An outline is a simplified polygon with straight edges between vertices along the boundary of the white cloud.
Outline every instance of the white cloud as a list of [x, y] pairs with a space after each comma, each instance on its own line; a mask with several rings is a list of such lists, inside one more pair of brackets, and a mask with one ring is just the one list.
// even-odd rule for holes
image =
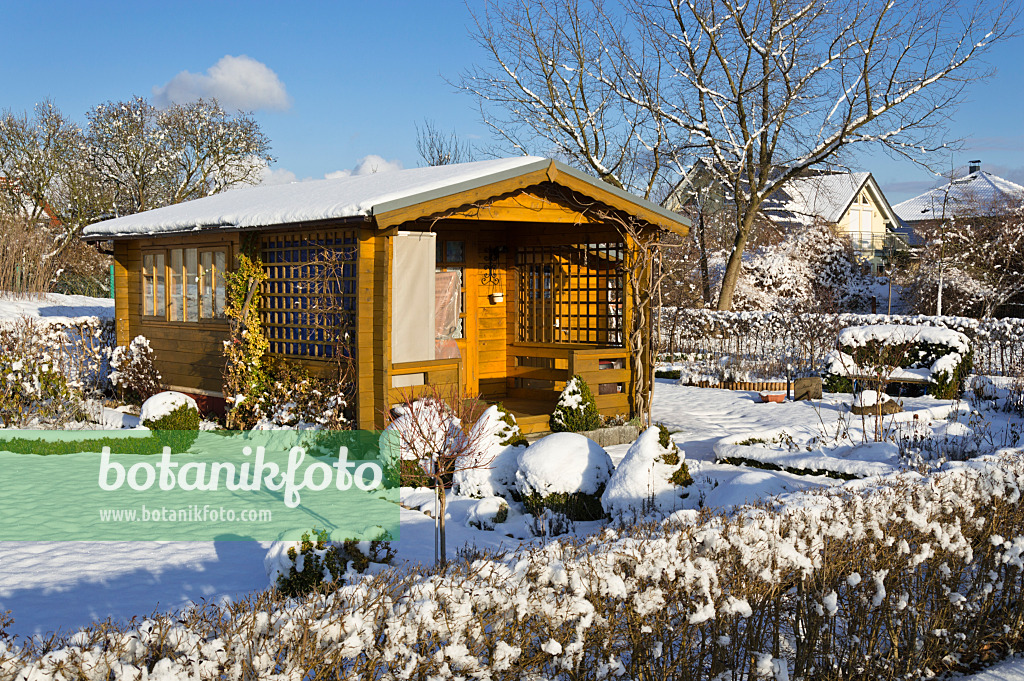
[[265, 166], [262, 170], [262, 176], [260, 184], [264, 186], [269, 185], [277, 185], [293, 183], [299, 181], [295, 173], [289, 170], [282, 168], [272, 169]]
[[216, 98], [227, 109], [255, 110], [260, 109], [285, 110], [291, 106], [291, 100], [277, 74], [263, 63], [244, 55], [236, 56], [226, 55], [203, 74], [182, 71], [163, 86], [153, 88], [154, 99], [157, 106], [194, 101], [200, 98]]
[[[353, 169], [347, 169], [329, 172], [325, 174], [323, 179], [334, 179], [346, 177], [368, 175], [380, 172], [387, 172], [405, 169], [400, 160], [388, 161], [378, 155], [371, 154], [359, 159]], [[284, 168], [275, 168], [263, 167], [262, 172], [260, 186], [278, 185], [299, 182], [308, 182], [319, 178], [307, 177], [300, 179], [294, 172]]]
[[374, 154], [370, 154], [358, 160], [354, 168], [330, 172], [325, 175], [325, 179], [334, 179], [342, 177], [365, 175], [382, 172], [388, 172], [405, 169], [400, 160], [387, 161], [383, 157]]

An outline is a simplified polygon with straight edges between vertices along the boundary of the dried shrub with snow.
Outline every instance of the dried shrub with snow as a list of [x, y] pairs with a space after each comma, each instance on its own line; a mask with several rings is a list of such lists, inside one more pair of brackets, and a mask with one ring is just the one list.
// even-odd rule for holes
[[600, 414], [597, 408], [594, 396], [588, 384], [578, 375], [574, 375], [566, 384], [560, 395], [550, 420], [550, 427], [552, 432], [583, 432], [597, 429], [600, 425]]
[[542, 514], [546, 509], [563, 514], [571, 520], [595, 520], [604, 516], [601, 497], [610, 479], [613, 465], [607, 452], [590, 439], [575, 433], [555, 433], [537, 441], [520, 453], [515, 477], [517, 491], [528, 511], [536, 515]]
[[682, 508], [682, 502], [688, 493], [685, 488], [693, 483], [683, 454], [672, 441], [667, 430], [662, 426], [652, 426], [641, 433], [613, 472], [601, 499], [605, 513], [612, 518], [620, 521], [631, 520], [648, 515], [665, 516]]
[[118, 346], [113, 349], [109, 362], [110, 369], [109, 380], [117, 396], [121, 401], [140, 405], [152, 396], [161, 391], [161, 377], [154, 364], [155, 355], [146, 336], [138, 335], [126, 346]]
[[638, 524], [584, 539], [523, 548], [502, 558], [484, 557], [424, 572], [420, 566], [366, 575], [324, 593], [289, 599], [275, 589], [222, 604], [206, 603], [172, 615], [98, 624], [67, 637], [0, 642], [0, 679], [278, 678], [486, 678], [494, 680], [600, 678], [752, 681], [758, 678], [907, 680], [970, 669], [1024, 643], [1024, 504], [1024, 458], [1016, 451], [960, 464], [924, 478], [913, 473], [872, 488], [827, 490], [780, 509], [768, 505], [721, 516], [684, 510], [665, 523]]

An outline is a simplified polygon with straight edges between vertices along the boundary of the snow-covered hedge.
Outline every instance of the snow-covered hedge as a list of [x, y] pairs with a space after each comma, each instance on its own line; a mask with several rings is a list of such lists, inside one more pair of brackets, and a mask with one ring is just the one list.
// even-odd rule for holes
[[1015, 375], [1024, 371], [1024, 318], [978, 319], [965, 317], [909, 315], [902, 316], [839, 314], [796, 314], [776, 312], [729, 312], [695, 309], [682, 310], [666, 310], [664, 314], [678, 315], [682, 318], [675, 325], [675, 336], [664, 338], [663, 347], [672, 352], [695, 354], [715, 361], [728, 356], [734, 361], [744, 360], [761, 373], [776, 374], [790, 363], [798, 370], [822, 370], [839, 331], [845, 327], [884, 324], [942, 327], [962, 333], [969, 339], [974, 356], [974, 365], [980, 373], [995, 375]]
[[826, 389], [841, 392], [840, 382], [848, 383], [849, 378], [869, 376], [883, 382], [907, 380], [928, 382], [928, 392], [942, 400], [960, 397], [968, 374], [973, 366], [973, 356], [969, 339], [962, 333], [942, 327], [882, 324], [848, 327], [838, 334], [838, 349], [829, 354], [830, 360], [824, 376]]
[[96, 626], [62, 639], [31, 638], [16, 645], [0, 636], [0, 679], [319, 678], [654, 679], [809, 679], [813, 678], [910, 679], [963, 669], [999, 650], [1020, 649], [1024, 624], [1019, 605], [1024, 597], [1024, 460], [1019, 451], [953, 466], [926, 479], [912, 473], [879, 488], [817, 493], [777, 511], [765, 506], [726, 517], [679, 512], [673, 522], [606, 532], [582, 542], [554, 543], [518, 551], [506, 559], [455, 563], [428, 575], [420, 567], [368, 576], [328, 594], [291, 599], [270, 592], [225, 604], [207, 603], [179, 614]]

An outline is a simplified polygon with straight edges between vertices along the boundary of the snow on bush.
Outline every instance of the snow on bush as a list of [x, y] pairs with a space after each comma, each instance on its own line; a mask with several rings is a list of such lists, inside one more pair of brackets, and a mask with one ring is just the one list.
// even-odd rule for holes
[[160, 391], [162, 377], [154, 365], [154, 354], [146, 337], [139, 335], [132, 340], [128, 346], [118, 346], [113, 349], [109, 362], [110, 369], [109, 380], [122, 401], [143, 402]]
[[715, 443], [713, 449], [717, 463], [773, 470], [779, 470], [801, 475], [815, 474], [846, 480], [887, 475], [897, 471], [901, 463], [899, 447], [891, 442], [854, 442], [850, 440], [840, 441], [823, 448], [816, 440], [798, 440], [783, 428], [758, 432], [726, 437]]
[[692, 482], [686, 467], [684, 455], [668, 437], [667, 431], [662, 432], [656, 425], [645, 430], [631, 446], [612, 474], [601, 499], [605, 513], [615, 519], [625, 520], [651, 514], [666, 515], [681, 508], [682, 500], [686, 495], [685, 486]]
[[379, 678], [600, 679], [752, 679], [762, 672], [781, 678], [913, 679], [971, 667], [997, 650], [1018, 649], [1024, 630], [1016, 605], [1024, 598], [1024, 458], [1019, 450], [957, 465], [925, 478], [911, 472], [880, 486], [802, 495], [780, 510], [762, 506], [729, 516], [704, 517], [685, 510], [666, 523], [640, 525], [584, 539], [519, 549], [506, 558], [457, 563], [424, 574], [421, 566], [365, 576], [326, 593], [291, 599], [273, 591], [223, 604], [208, 603], [176, 614], [94, 626], [66, 638], [0, 641], [0, 679], [139, 678]]
[[838, 334], [838, 350], [831, 353], [828, 372], [824, 379], [827, 389], [834, 390], [847, 387], [844, 382], [849, 377], [872, 377], [883, 383], [904, 380], [927, 380], [929, 393], [941, 399], [953, 399], [960, 396], [964, 382], [973, 365], [973, 355], [969, 340], [964, 334], [945, 328], [937, 327], [885, 324], [847, 327]]
[[593, 430], [600, 426], [600, 415], [592, 391], [586, 382], [579, 375], [574, 375], [566, 384], [560, 395], [550, 420], [550, 427], [552, 432], [581, 432]]
[[284, 595], [290, 597], [299, 596], [337, 586], [345, 579], [353, 579], [355, 575], [366, 572], [372, 563], [381, 565], [389, 563], [395, 557], [390, 542], [379, 538], [368, 541], [347, 540], [331, 541], [326, 530], [315, 529], [311, 532], [304, 532], [299, 541], [277, 541], [271, 545], [264, 560], [264, 565], [271, 587], [275, 587]]
[[106, 386], [106, 370], [112, 336], [112, 325], [106, 320], [87, 318], [50, 322], [45, 319], [24, 317], [15, 319], [0, 319], [0, 427], [55, 427], [77, 417], [82, 410], [84, 399], [101, 395]]
[[843, 314], [797, 314], [777, 312], [745, 312], [669, 308], [663, 313], [671, 316], [672, 324], [664, 323], [663, 328], [673, 330], [671, 336], [665, 339], [663, 346], [709, 358], [730, 355], [742, 357], [752, 364], [772, 365], [791, 363], [797, 371], [821, 371], [825, 369], [825, 355], [835, 347], [836, 334], [845, 327], [883, 324], [942, 327], [960, 332], [970, 339], [979, 373], [994, 375], [1014, 375], [1024, 356], [1024, 318], [992, 318], [978, 319], [965, 317], [909, 315], [899, 316]]
[[525, 441], [513, 415], [499, 405], [491, 405], [480, 417], [470, 432], [469, 441], [473, 443], [470, 451], [460, 457], [456, 463], [452, 481], [454, 494], [478, 498], [498, 496], [507, 497], [514, 488], [519, 455], [525, 447]]
[[508, 517], [509, 507], [505, 501], [499, 497], [488, 497], [476, 502], [469, 510], [466, 523], [468, 527], [484, 530], [494, 530], [496, 525], [504, 523]]
[[575, 433], [555, 433], [537, 441], [519, 454], [516, 477], [516, 488], [528, 510], [536, 514], [546, 508], [564, 514], [573, 520], [593, 520], [604, 514], [600, 504], [600, 497], [610, 478], [613, 467], [611, 459], [606, 451], [590, 439]]
[[150, 424], [157, 424], [184, 406], [187, 410], [195, 413], [197, 420], [199, 415], [197, 402], [188, 395], [175, 391], [164, 391], [156, 394], [147, 399], [142, 405], [140, 413], [140, 422], [147, 427], [154, 427]]

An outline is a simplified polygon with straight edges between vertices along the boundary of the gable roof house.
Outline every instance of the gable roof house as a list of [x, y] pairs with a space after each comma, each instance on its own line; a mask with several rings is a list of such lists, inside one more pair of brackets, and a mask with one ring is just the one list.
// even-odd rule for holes
[[[793, 179], [783, 188], [768, 196], [761, 208], [762, 215], [784, 230], [821, 221], [835, 225], [840, 233], [849, 238], [857, 259], [877, 274], [888, 262], [890, 249], [897, 234], [899, 219], [870, 172], [852, 172], [808, 171], [805, 175]], [[692, 200], [695, 191], [713, 185], [711, 174], [703, 161], [699, 161], [675, 188], [664, 204], [672, 210], [680, 210]], [[717, 187], [718, 198], [711, 202], [721, 209], [729, 193]]]
[[[268, 277], [258, 295], [259, 317], [273, 354], [316, 371], [338, 351], [354, 356], [356, 371], [356, 427], [380, 427], [390, 406], [442, 386], [503, 403], [518, 417], [525, 432], [545, 429], [559, 391], [573, 374], [580, 374], [592, 385], [601, 412], [609, 414], [632, 412], [631, 378], [635, 369], [622, 335], [633, 312], [623, 260], [629, 241], [610, 216], [632, 219], [645, 233], [665, 228], [685, 235], [688, 222], [678, 215], [557, 162], [537, 157], [522, 157], [281, 185], [246, 188], [90, 225], [84, 235], [91, 240], [114, 240], [117, 343], [124, 345], [140, 333], [149, 339], [165, 381], [172, 387], [193, 394], [222, 398], [223, 342], [227, 337], [224, 272], [231, 270], [243, 249], [259, 256]], [[343, 312], [351, 348], [335, 348], [310, 319], [326, 300]], [[343, 263], [330, 287], [311, 284], [310, 273], [328, 250]]]
[[928, 227], [950, 217], [998, 217], [1012, 214], [1024, 205], [1024, 187], [981, 169], [980, 161], [972, 161], [967, 168], [967, 174], [956, 178], [941, 186], [898, 204], [893, 208], [897, 214], [911, 229]]

